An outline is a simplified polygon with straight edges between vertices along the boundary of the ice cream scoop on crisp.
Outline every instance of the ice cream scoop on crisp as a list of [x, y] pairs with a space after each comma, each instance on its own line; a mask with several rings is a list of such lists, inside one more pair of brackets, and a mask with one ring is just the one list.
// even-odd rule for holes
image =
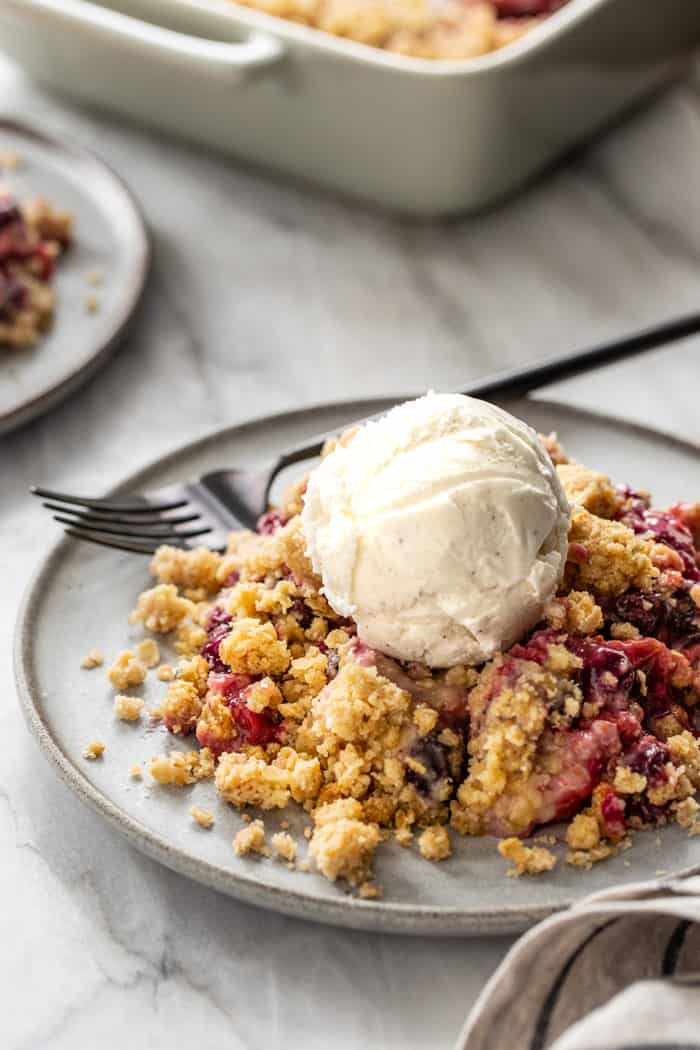
[[431, 394], [393, 409], [380, 420], [366, 423], [347, 446], [338, 445], [310, 476], [302, 517], [308, 552], [330, 605], [340, 614], [354, 618], [361, 641], [398, 659], [421, 661], [433, 667], [479, 663], [518, 640], [541, 618], [544, 606], [559, 584], [566, 560], [569, 507], [553, 465], [538, 435], [525, 423], [490, 404], [461, 395]]

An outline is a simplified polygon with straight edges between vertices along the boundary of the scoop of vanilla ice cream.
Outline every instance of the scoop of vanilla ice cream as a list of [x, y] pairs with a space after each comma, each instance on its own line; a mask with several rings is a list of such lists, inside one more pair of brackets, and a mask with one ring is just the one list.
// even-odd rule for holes
[[323, 591], [334, 610], [355, 620], [361, 641], [398, 659], [421, 661], [433, 667], [480, 663], [516, 641], [537, 622], [562, 577], [566, 558], [570, 509], [553, 465], [538, 435], [522, 421], [488, 403], [457, 394], [431, 394], [398, 406], [379, 420], [366, 423], [346, 447], [338, 445], [310, 476], [302, 516], [309, 557], [323, 582]]

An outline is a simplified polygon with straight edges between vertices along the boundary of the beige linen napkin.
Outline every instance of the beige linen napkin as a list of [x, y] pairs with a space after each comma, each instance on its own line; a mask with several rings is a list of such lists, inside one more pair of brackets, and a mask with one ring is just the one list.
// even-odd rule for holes
[[700, 876], [684, 879], [637, 884], [591, 896], [576, 906], [538, 925], [515, 944], [481, 994], [458, 1041], [457, 1050], [700, 1050]]

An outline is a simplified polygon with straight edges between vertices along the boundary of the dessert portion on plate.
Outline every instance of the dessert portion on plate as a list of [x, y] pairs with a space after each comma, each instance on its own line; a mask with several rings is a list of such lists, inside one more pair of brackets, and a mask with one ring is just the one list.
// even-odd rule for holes
[[54, 315], [56, 304], [55, 292], [51, 285], [56, 262], [71, 242], [73, 222], [70, 212], [56, 208], [42, 197], [23, 205], [8, 191], [0, 188], [0, 348], [22, 349], [33, 346], [48, 327]]
[[[553, 436], [541, 439], [527, 425], [494, 406], [459, 395], [427, 395], [328, 443], [320, 466], [259, 521], [257, 532], [234, 532], [225, 553], [161, 547], [150, 566], [158, 584], [140, 594], [131, 618], [150, 632], [172, 632], [180, 665], [159, 668], [158, 676], [169, 681], [157, 715], [171, 734], [190, 739], [186, 749], [154, 757], [149, 772], [160, 783], [184, 785], [213, 775], [220, 798], [241, 809], [282, 810], [294, 804], [309, 813], [308, 854], [299, 867], [313, 866], [331, 880], [345, 879], [367, 897], [378, 893], [371, 874], [374, 850], [389, 837], [435, 861], [449, 857], [453, 835], [493, 835], [518, 874], [548, 871], [556, 863], [551, 832], [525, 843], [537, 830], [566, 821], [567, 862], [585, 868], [628, 847], [634, 831], [675, 821], [695, 832], [700, 782], [700, 568], [700, 503], [653, 510], [648, 495], [614, 484], [604, 474], [569, 460]], [[108, 670], [114, 688], [121, 691], [144, 681], [147, 661], [126, 650]], [[239, 853], [266, 850], [264, 825], [257, 821], [236, 838]]]
[[334, 35], [403, 55], [429, 59], [461, 59], [477, 57], [499, 49], [517, 40], [548, 16], [566, 4], [567, 0], [420, 0], [237, 0], [242, 4], [275, 16], [313, 27]]

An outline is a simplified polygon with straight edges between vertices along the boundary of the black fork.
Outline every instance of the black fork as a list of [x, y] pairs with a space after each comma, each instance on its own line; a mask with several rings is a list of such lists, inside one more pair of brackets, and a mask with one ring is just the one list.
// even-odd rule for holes
[[[71, 536], [116, 549], [150, 555], [163, 543], [189, 549], [206, 541], [207, 547], [220, 550], [225, 547], [227, 534], [236, 528], [253, 528], [268, 506], [271, 487], [281, 471], [296, 463], [318, 457], [326, 440], [336, 432], [329, 432], [283, 452], [271, 466], [261, 471], [234, 469], [210, 472], [193, 481], [165, 487], [127, 499], [89, 498], [62, 493], [41, 487], [32, 487], [31, 492], [46, 501], [45, 505]], [[463, 393], [490, 400], [521, 397], [543, 386], [681, 339], [700, 331], [699, 313], [680, 318], [595, 348], [577, 352], [521, 369], [502, 372], [474, 383]]]

